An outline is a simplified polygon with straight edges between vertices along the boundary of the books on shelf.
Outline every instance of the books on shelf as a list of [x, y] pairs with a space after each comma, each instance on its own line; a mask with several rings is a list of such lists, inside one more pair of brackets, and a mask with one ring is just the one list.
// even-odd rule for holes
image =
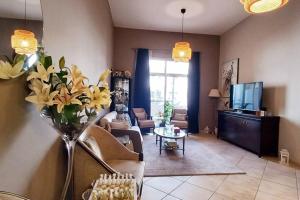
[[179, 148], [179, 145], [178, 145], [176, 140], [172, 139], [166, 139], [164, 142], [164, 144], [165, 148], [170, 149], [174, 149]]

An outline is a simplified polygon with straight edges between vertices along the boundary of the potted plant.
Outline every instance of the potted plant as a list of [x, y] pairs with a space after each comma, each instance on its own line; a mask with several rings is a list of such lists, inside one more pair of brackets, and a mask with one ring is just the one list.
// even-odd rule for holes
[[170, 119], [172, 114], [173, 109], [173, 105], [170, 103], [172, 102], [166, 101], [164, 105], [164, 110], [162, 123], [159, 125], [162, 127], [166, 126], [165, 125], [170, 123]]

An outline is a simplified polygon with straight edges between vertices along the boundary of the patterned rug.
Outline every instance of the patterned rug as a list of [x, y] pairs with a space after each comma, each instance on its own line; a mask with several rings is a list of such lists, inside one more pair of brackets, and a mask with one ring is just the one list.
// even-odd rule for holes
[[[145, 176], [179, 176], [221, 174], [244, 174], [245, 172], [235, 166], [238, 162], [236, 147], [228, 143], [218, 139], [214, 136], [205, 134], [196, 135], [190, 135], [186, 137], [185, 154], [184, 156], [182, 151], [172, 151], [162, 150], [162, 154], [159, 156], [159, 141], [157, 145], [155, 145], [155, 135], [144, 135], [144, 159], [146, 163], [145, 172]], [[178, 140], [178, 144], [182, 146], [182, 140]], [[234, 158], [229, 154], [235, 154]]]

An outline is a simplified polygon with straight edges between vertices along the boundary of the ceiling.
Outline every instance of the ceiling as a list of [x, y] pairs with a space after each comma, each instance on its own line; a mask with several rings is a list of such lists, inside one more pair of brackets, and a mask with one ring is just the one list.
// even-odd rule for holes
[[138, 29], [153, 30], [177, 32], [181, 32], [181, 17], [180, 8], [186, 8], [187, 12], [185, 15], [184, 28], [184, 32], [190, 33], [220, 35], [228, 30], [249, 16], [244, 10], [242, 5], [239, 0], [108, 0], [111, 8], [114, 25], [118, 27], [122, 27]]
[[[23, 19], [24, 19], [25, 9], [25, 0], [1, 0], [0, 7], [0, 17], [4, 18]], [[27, 19], [34, 20], [42, 20], [42, 12], [41, 7], [40, 0], [26, 0]]]

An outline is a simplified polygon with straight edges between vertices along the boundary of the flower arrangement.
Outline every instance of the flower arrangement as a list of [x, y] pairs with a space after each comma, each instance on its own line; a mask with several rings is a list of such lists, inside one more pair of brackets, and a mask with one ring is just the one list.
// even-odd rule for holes
[[83, 75], [79, 68], [74, 64], [70, 68], [65, 66], [65, 61], [64, 57], [60, 58], [59, 63], [59, 68], [52, 65], [52, 58], [48, 56], [41, 56], [39, 61], [37, 63], [36, 70], [31, 71], [26, 79], [29, 81], [29, 88], [31, 91], [30, 95], [26, 97], [26, 101], [28, 101], [35, 104], [41, 112], [42, 116], [52, 119], [54, 127], [70, 137], [75, 137], [80, 133], [86, 123], [92, 118], [96, 116], [97, 112], [104, 108], [109, 106], [111, 102], [110, 91], [106, 80], [111, 70], [106, 70], [100, 77], [97, 85], [89, 85], [87, 77]]

